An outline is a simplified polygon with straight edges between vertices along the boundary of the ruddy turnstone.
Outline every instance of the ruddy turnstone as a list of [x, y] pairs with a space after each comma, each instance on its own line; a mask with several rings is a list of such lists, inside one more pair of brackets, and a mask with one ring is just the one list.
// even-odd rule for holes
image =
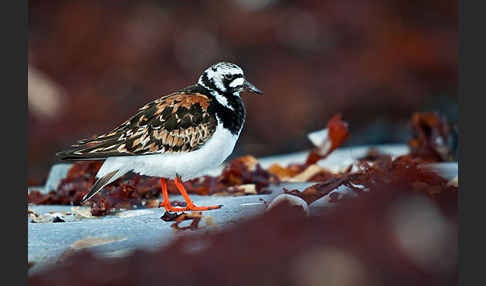
[[[136, 114], [112, 131], [89, 139], [80, 140], [69, 149], [55, 154], [59, 159], [68, 161], [83, 160], [105, 160], [96, 176], [97, 180], [88, 193], [83, 197], [82, 202], [89, 200], [105, 186], [130, 171], [143, 175], [160, 177], [163, 201], [160, 205], [167, 211], [202, 211], [214, 209], [222, 206], [195, 206], [185, 190], [182, 182], [199, 176], [207, 169], [219, 166], [232, 152], [242, 129], [245, 119], [245, 108], [239, 92], [246, 91], [262, 94], [260, 90], [246, 80], [242, 69], [237, 65], [226, 62], [220, 62], [206, 69], [195, 84], [155, 100], [140, 108]], [[172, 179], [187, 203], [185, 208], [175, 208], [170, 205], [167, 189], [167, 179]]]

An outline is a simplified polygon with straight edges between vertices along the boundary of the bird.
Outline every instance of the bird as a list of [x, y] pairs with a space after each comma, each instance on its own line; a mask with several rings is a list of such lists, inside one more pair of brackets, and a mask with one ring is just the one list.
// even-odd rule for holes
[[[219, 208], [223, 205], [207, 206], [195, 206], [183, 186], [183, 182], [203, 175], [206, 170], [220, 166], [233, 151], [242, 130], [246, 116], [245, 106], [240, 96], [240, 92], [250, 92], [256, 94], [264, 93], [246, 79], [243, 69], [237, 65], [229, 62], [218, 62], [205, 69], [198, 79], [197, 83], [173, 92], [152, 101], [143, 106], [130, 118], [109, 132], [78, 141], [65, 150], [56, 153], [56, 157], [62, 161], [95, 160], [105, 160], [96, 175], [96, 180], [87, 194], [82, 197], [81, 204], [87, 201], [109, 184], [129, 172], [147, 176], [159, 177], [162, 191], [162, 201], [158, 207], [164, 207], [167, 212], [190, 211], [205, 211]], [[186, 202], [186, 207], [172, 207], [168, 197], [167, 180], [173, 180], [177, 188]]]

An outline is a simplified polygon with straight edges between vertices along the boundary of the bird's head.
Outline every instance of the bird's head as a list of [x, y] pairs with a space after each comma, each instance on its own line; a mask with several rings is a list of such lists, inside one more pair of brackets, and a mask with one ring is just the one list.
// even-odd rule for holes
[[263, 94], [263, 92], [246, 80], [243, 70], [238, 65], [227, 62], [220, 62], [211, 66], [205, 70], [198, 80], [198, 84], [210, 90], [213, 90], [223, 95], [227, 94], [238, 95], [242, 91], [247, 91], [259, 94]]

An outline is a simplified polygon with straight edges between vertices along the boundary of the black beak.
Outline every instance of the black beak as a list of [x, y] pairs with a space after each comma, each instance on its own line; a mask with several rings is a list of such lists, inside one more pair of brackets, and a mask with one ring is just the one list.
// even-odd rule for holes
[[244, 88], [247, 92], [248, 91], [258, 94], [263, 94], [263, 92], [255, 86], [245, 79], [244, 84]]

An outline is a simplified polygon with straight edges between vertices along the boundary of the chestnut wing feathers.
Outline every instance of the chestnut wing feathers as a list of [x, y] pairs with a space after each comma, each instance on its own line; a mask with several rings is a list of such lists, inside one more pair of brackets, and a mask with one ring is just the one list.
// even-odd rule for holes
[[208, 112], [209, 100], [207, 96], [199, 93], [188, 94], [183, 91], [174, 93], [162, 98], [153, 101], [144, 106], [132, 117], [114, 130], [91, 139], [80, 140], [69, 149], [56, 154], [61, 160], [87, 160], [102, 159], [112, 156], [137, 155], [184, 152], [189, 152], [199, 149], [212, 135], [216, 129], [217, 121], [215, 115]]

